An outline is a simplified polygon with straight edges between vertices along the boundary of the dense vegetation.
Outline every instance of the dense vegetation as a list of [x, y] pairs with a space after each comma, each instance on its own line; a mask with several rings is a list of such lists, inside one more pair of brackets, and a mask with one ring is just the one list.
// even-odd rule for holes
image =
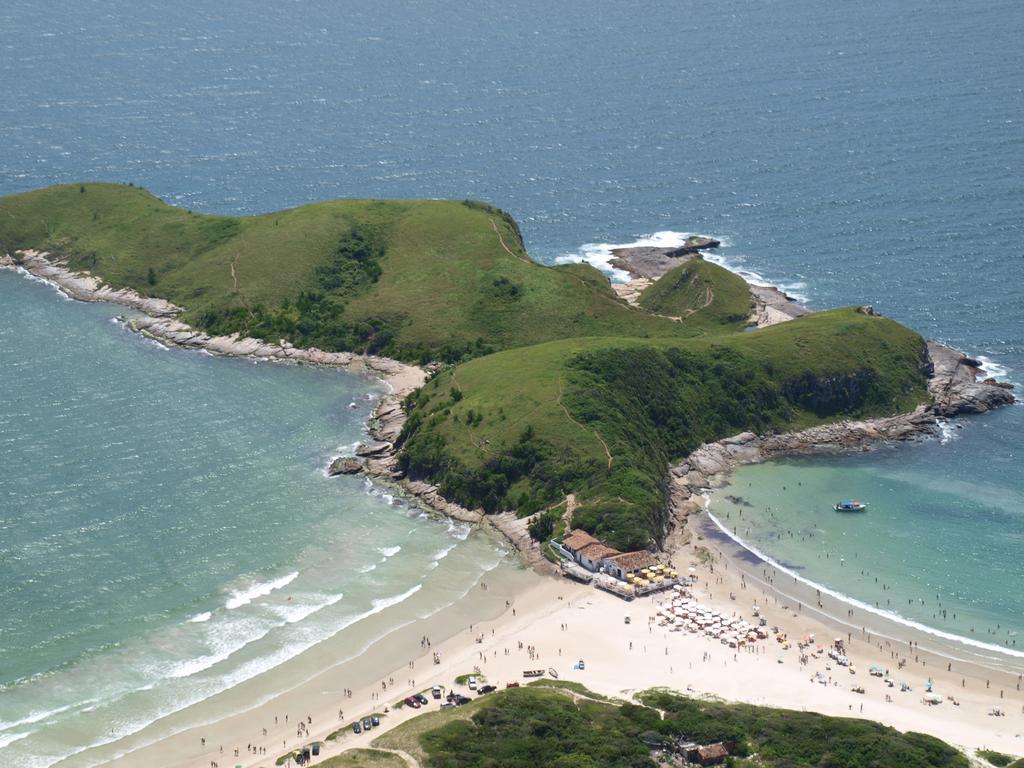
[[[514, 508], [521, 516], [558, 505], [572, 491], [581, 503], [574, 521], [622, 550], [647, 546], [661, 537], [666, 509], [665, 466], [702, 443], [745, 430], [767, 431], [797, 428], [844, 416], [867, 416], [907, 410], [925, 398], [921, 337], [891, 321], [847, 309], [825, 312], [752, 333], [742, 330], [752, 301], [742, 279], [700, 258], [671, 271], [644, 292], [639, 310], [618, 299], [602, 275], [586, 264], [549, 268], [529, 260], [514, 220], [499, 209], [478, 202], [342, 200], [253, 217], [206, 216], [173, 207], [134, 186], [92, 184], [60, 186], [0, 199], [0, 251], [37, 248], [64, 256], [72, 268], [94, 272], [110, 284], [169, 299], [186, 309], [184, 320], [214, 334], [235, 333], [325, 349], [376, 353], [414, 362], [454, 362], [411, 398], [400, 460], [408, 474], [436, 482], [448, 498], [492, 512]], [[554, 511], [536, 520], [530, 530], [539, 540], [557, 533], [562, 521]]]
[[666, 692], [649, 692], [641, 696], [644, 705], [610, 703], [579, 689], [574, 697], [557, 688], [531, 687], [500, 692], [474, 711], [470, 720], [454, 720], [418, 735], [429, 768], [547, 768], [594, 768], [617, 765], [626, 768], [654, 768], [653, 750], [667, 750], [680, 742], [713, 743], [721, 741], [736, 742], [730, 765], [770, 768], [866, 768], [967, 768], [967, 759], [954, 748], [928, 735], [900, 732], [870, 721], [822, 716], [818, 714], [697, 700]]

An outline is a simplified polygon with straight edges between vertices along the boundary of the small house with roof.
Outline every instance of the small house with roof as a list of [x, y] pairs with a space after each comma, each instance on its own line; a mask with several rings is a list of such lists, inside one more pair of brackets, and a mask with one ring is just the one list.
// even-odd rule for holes
[[605, 555], [600, 565], [602, 571], [620, 580], [626, 580], [627, 574], [633, 574], [657, 564], [658, 560], [653, 554], [645, 550], [623, 553], [615, 552], [611, 554]]
[[611, 555], [618, 554], [618, 550], [607, 546], [587, 532], [579, 529], [574, 529], [563, 538], [560, 545], [565, 554], [570, 557], [581, 566], [593, 572], [598, 571], [601, 560]]

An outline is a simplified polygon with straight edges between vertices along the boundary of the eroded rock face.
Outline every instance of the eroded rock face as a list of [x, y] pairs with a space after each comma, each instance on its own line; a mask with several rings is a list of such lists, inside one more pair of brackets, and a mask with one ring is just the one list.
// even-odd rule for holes
[[355, 451], [357, 456], [367, 458], [378, 458], [392, 453], [394, 446], [389, 442], [382, 441], [378, 442], [363, 443], [358, 446]]
[[355, 457], [338, 457], [332, 462], [327, 471], [329, 476], [358, 474], [364, 470], [364, 463]]
[[671, 247], [641, 246], [613, 249], [612, 266], [627, 272], [634, 278], [644, 278], [655, 280], [674, 268], [694, 258], [700, 258], [700, 250], [716, 248], [722, 244], [714, 238], [700, 236], [689, 236], [683, 245]]
[[977, 380], [982, 371], [979, 361], [935, 342], [928, 342], [928, 354], [934, 368], [934, 373], [928, 385], [937, 414], [941, 416], [951, 416], [970, 413], [981, 413], [1015, 402], [1012, 386], [987, 377], [982, 381]]

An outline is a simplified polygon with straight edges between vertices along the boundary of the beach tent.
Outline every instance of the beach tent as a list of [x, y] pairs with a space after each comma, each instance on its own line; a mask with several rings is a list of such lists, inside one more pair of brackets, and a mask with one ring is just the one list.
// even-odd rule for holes
[[934, 704], [940, 703], [945, 699], [940, 695], [934, 692], [930, 692], [925, 694], [924, 699], [927, 703]]

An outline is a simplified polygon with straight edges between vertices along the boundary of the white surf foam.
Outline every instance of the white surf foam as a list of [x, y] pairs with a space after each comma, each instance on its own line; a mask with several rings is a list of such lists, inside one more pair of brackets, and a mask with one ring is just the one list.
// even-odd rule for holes
[[801, 304], [807, 304], [809, 300], [802, 292], [807, 286], [805, 281], [782, 281], [769, 279], [757, 272], [744, 268], [737, 263], [738, 259], [730, 257], [719, 252], [709, 252], [704, 254], [706, 260], [724, 268], [740, 276], [750, 285], [759, 287], [776, 288]]
[[[742, 548], [750, 552], [777, 570], [844, 603], [923, 633], [989, 652], [1020, 658], [1024, 658], [1024, 651], [999, 646], [937, 629], [907, 618], [896, 613], [879, 608], [813, 581], [782, 565], [777, 561], [746, 542], [722, 523], [710, 510], [710, 498], [705, 494], [705, 509], [709, 517], [720, 531]], [[850, 626], [852, 625], [836, 617], [832, 618]]]
[[203, 612], [195, 615], [191, 617], [188, 621], [190, 623], [199, 623], [206, 622], [210, 620], [212, 616], [212, 612]]
[[245, 589], [233, 591], [225, 605], [227, 609], [233, 610], [248, 604], [257, 598], [267, 595], [276, 590], [284, 587], [298, 577], [299, 573], [296, 571], [277, 579], [261, 583], [257, 583]]
[[334, 595], [315, 595], [315, 601], [305, 604], [287, 604], [276, 607], [275, 611], [289, 624], [294, 624], [342, 600], [344, 593], [338, 593]]
[[33, 731], [23, 731], [21, 732], [4, 734], [0, 735], [0, 749], [7, 747], [9, 745], [27, 737], [33, 733]]
[[630, 280], [630, 273], [612, 266], [611, 262], [614, 257], [613, 250], [622, 248], [645, 247], [680, 247], [692, 233], [665, 230], [642, 236], [632, 242], [615, 244], [609, 243], [588, 243], [581, 246], [579, 252], [559, 255], [554, 260], [555, 264], [588, 263], [607, 275], [614, 282], [626, 282]]
[[365, 613], [364, 618], [375, 614], [404, 601], [421, 590], [423, 585], [417, 584], [405, 591], [405, 592], [385, 598], [379, 598], [372, 601], [372, 610]]
[[381, 547], [376, 550], [386, 558], [389, 558], [400, 552], [402, 548], [400, 545], [398, 545], [391, 547]]
[[446, 557], [458, 544], [453, 544], [449, 546], [444, 548], [443, 548], [437, 552], [432, 556], [432, 561], [438, 562]]
[[71, 709], [91, 703], [94, 700], [88, 700], [83, 702], [78, 702], [53, 709], [34, 712], [24, 717], [14, 721], [0, 721], [0, 731], [8, 731], [23, 725], [28, 725], [46, 720], [54, 716], [65, 712]]
[[1009, 381], [1010, 370], [999, 363], [984, 355], [975, 355], [976, 359], [982, 363], [982, 370], [985, 378], [991, 377], [1001, 381]]
[[939, 440], [940, 444], [945, 445], [960, 437], [961, 433], [960, 424], [954, 424], [945, 420], [941, 420], [936, 423], [939, 433]]

